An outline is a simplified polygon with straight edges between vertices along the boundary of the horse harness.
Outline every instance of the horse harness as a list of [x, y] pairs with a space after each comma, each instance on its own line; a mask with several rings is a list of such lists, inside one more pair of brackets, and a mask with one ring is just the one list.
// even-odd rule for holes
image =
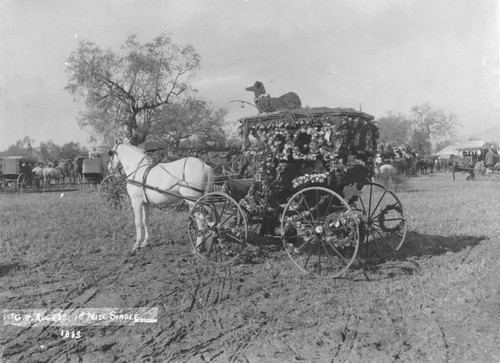
[[[185, 174], [186, 164], [189, 157], [184, 159], [184, 165], [182, 169], [182, 179], [180, 179], [165, 168], [161, 164], [156, 161], [149, 160], [148, 164], [136, 167], [138, 168], [128, 175], [124, 176], [127, 183], [135, 186], [142, 187], [143, 192], [146, 199], [146, 203], [155, 207], [160, 207], [150, 201], [146, 193], [146, 189], [152, 190], [162, 194], [167, 194], [172, 196], [182, 198], [193, 202], [197, 199], [182, 196], [178, 193], [172, 191], [172, 189], [178, 186], [190, 189], [197, 192], [203, 193], [204, 190], [194, 187], [188, 184], [185, 180]], [[147, 178], [151, 170], [158, 165], [163, 170], [168, 174], [175, 179], [178, 181], [168, 189], [161, 189], [147, 184]], [[133, 179], [129, 179], [130, 176], [135, 176], [139, 169], [145, 166], [147, 167], [143, 175], [141, 182]], [[142, 161], [148, 158], [146, 155], [139, 163], [139, 166], [142, 162]]]

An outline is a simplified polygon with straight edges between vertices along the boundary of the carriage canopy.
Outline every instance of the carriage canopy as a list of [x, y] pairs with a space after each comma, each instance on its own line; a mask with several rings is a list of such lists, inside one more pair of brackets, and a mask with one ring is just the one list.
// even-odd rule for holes
[[22, 173], [22, 163], [30, 163], [35, 164], [37, 160], [34, 158], [22, 156], [11, 156], [9, 157], [5, 157], [1, 159], [1, 171], [4, 176], [9, 176], [16, 177]]
[[103, 160], [98, 158], [96, 159], [84, 159], [83, 162], [83, 174], [102, 174], [105, 170], [105, 168]]
[[333, 165], [337, 164], [360, 163], [372, 171], [377, 147], [378, 129], [374, 122], [374, 116], [349, 108], [322, 108], [307, 108], [260, 115], [241, 119], [240, 132], [246, 147], [250, 146], [250, 135], [256, 139], [254, 148], [247, 148], [247, 153], [253, 153], [268, 158], [277, 158], [285, 162], [293, 160], [311, 161], [320, 160]]

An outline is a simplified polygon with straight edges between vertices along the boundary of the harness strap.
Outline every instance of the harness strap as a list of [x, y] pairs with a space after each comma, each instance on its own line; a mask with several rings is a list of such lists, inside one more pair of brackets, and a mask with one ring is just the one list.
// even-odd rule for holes
[[147, 204], [151, 204], [146, 192], [146, 183], [147, 177], [151, 169], [156, 166], [157, 163], [151, 162], [153, 163], [148, 164], [148, 165], [143, 175], [142, 185], [143, 189], [143, 193], [145, 197]]
[[[148, 197], [147, 193], [147, 189], [153, 190], [160, 193], [167, 194], [189, 200], [193, 202], [193, 199], [182, 196], [180, 194], [176, 194], [171, 191], [174, 188], [178, 186], [187, 188], [200, 193], [204, 193], [203, 189], [196, 188], [188, 184], [185, 179], [185, 173], [187, 161], [188, 158], [185, 158], [182, 173], [182, 179], [180, 179], [174, 175], [168, 170], [161, 165], [156, 162], [150, 162], [149, 164], [141, 166], [142, 167], [146, 166], [146, 169], [144, 173], [142, 178], [142, 182], [137, 181], [129, 178], [131, 176], [136, 174], [140, 167], [139, 167], [133, 172], [126, 176], [126, 182], [133, 185], [142, 187], [146, 203], [154, 206], [154, 202], [153, 204]], [[167, 173], [178, 181], [168, 189], [160, 189], [156, 187], [151, 186], [147, 184], [147, 180], [150, 170], [157, 166], [161, 167], [161, 168]], [[143, 161], [141, 160], [139, 164]], [[202, 161], [203, 165], [205, 163]]]
[[[147, 167], [149, 168], [150, 165], [154, 163], [151, 163], [151, 160], [148, 160], [148, 164], [142, 165], [137, 167], [134, 171], [124, 177], [128, 180], [129, 177], [131, 176], [135, 176], [137, 172], [138, 172], [140, 168]], [[148, 156], [146, 155], [139, 161], [138, 165], [140, 165], [143, 161], [148, 159]]]

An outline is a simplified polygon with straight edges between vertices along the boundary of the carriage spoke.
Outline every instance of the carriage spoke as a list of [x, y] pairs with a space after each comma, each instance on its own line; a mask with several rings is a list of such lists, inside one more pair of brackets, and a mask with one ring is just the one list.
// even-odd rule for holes
[[359, 209], [363, 209], [367, 204], [374, 207], [364, 216], [365, 220], [366, 236], [363, 240], [376, 249], [379, 256], [384, 257], [391, 255], [400, 248], [403, 243], [406, 236], [406, 220], [403, 208], [401, 203], [395, 194], [381, 185], [374, 183], [370, 183], [362, 187], [362, 197], [360, 197], [357, 204]]
[[382, 235], [379, 230], [374, 229], [374, 232], [376, 232], [380, 239], [378, 240], [376, 239], [374, 240], [377, 245], [385, 245], [389, 246], [390, 249], [394, 251], [393, 247], [387, 241], [387, 240], [386, 236]]
[[[355, 259], [359, 244], [358, 219], [343, 198], [332, 190], [320, 187], [310, 187], [297, 192], [290, 200], [284, 209], [282, 219], [283, 243], [286, 251], [291, 260], [301, 271], [318, 275], [325, 275], [337, 277], [346, 271]], [[300, 200], [308, 213], [306, 217], [303, 209], [294, 210], [294, 204], [295, 200]]]
[[314, 223], [315, 222], [306, 219], [304, 214], [297, 211], [292, 211], [294, 212], [296, 216], [300, 217], [301, 220], [308, 226], [312, 228]]
[[[330, 247], [341, 260], [346, 264], [350, 263], [345, 259], [345, 258], [339, 251], [339, 250], [330, 244], [325, 245], [329, 247]], [[326, 250], [326, 247], [325, 248]]]
[[[377, 210], [381, 203], [387, 193], [387, 192], [384, 188], [384, 192], [378, 201], [377, 205], [373, 208], [373, 212], [374, 214], [376, 210]], [[372, 219], [374, 218], [373, 215], [368, 216]], [[370, 200], [371, 202], [371, 197]]]
[[195, 221], [197, 212], [203, 216], [203, 221], [208, 227], [200, 229], [200, 223], [190, 223], [190, 239], [192, 244], [196, 245], [196, 233], [200, 233], [204, 235], [212, 234], [207, 239], [210, 243], [209, 249], [195, 251], [203, 258], [210, 262], [220, 264], [227, 264], [233, 262], [241, 253], [244, 247], [248, 232], [246, 218], [243, 211], [236, 201], [223, 192], [214, 192], [204, 196], [197, 201], [190, 214], [190, 218]]

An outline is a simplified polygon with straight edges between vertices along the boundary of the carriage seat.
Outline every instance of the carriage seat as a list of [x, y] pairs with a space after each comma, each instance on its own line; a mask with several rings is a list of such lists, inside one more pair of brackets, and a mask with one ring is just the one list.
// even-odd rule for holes
[[234, 199], [238, 202], [246, 196], [254, 181], [253, 179], [232, 179], [224, 181], [223, 190]]

